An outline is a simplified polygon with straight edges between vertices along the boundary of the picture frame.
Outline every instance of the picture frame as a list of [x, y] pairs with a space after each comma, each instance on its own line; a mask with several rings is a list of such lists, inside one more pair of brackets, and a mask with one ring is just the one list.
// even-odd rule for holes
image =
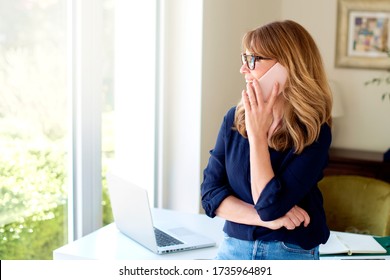
[[375, 69], [390, 69], [390, 0], [338, 0], [337, 7], [337, 27], [336, 50], [336, 57], [335, 61], [336, 67], [364, 68]]

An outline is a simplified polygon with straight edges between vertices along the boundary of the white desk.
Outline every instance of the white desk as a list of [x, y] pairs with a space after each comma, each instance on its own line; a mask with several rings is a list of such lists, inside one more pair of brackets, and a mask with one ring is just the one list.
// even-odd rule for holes
[[[106, 226], [82, 238], [53, 251], [53, 260], [78, 260], [82, 259], [99, 260], [180, 260], [203, 259], [213, 259], [217, 252], [219, 245], [223, 239], [223, 229], [224, 220], [217, 217], [213, 219], [201, 214], [193, 214], [161, 209], [152, 209], [153, 217], [155, 221], [174, 220], [178, 223], [196, 232], [198, 232], [210, 237], [215, 241], [217, 245], [213, 247], [161, 255], [155, 254], [119, 232], [114, 223]], [[321, 260], [348, 259], [365, 259], [369, 257], [356, 255], [350, 256], [327, 256], [325, 255], [320, 257]], [[390, 255], [384, 256], [379, 256], [371, 255], [370, 258], [390, 259]]]
[[162, 259], [166, 260], [207, 259], [213, 259], [217, 252], [218, 246], [223, 238], [223, 229], [224, 220], [217, 217], [213, 219], [201, 214], [193, 214], [161, 209], [152, 209], [153, 219], [156, 221], [173, 220], [194, 231], [210, 237], [217, 243], [217, 246], [206, 248], [168, 254], [160, 255], [155, 254], [119, 232], [114, 222], [82, 238], [53, 251], [53, 260], [59, 260], [99, 259], [102, 260], [157, 260]]

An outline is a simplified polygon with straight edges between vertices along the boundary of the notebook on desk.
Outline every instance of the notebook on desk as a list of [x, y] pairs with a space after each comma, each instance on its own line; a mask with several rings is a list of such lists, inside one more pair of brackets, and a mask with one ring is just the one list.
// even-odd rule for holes
[[321, 244], [319, 250], [321, 255], [328, 255], [345, 254], [349, 255], [362, 254], [374, 254], [378, 255], [387, 253], [386, 248], [382, 246], [375, 237], [368, 235], [359, 234], [344, 232], [331, 231], [330, 236], [328, 240], [325, 244]]
[[215, 246], [215, 242], [209, 238], [200, 234], [194, 232], [182, 226], [174, 225], [170, 226], [169, 223], [164, 223], [164, 227], [155, 227], [153, 221], [150, 209], [148, 195], [146, 190], [110, 172], [107, 175], [108, 186], [115, 223], [120, 232], [157, 254], [161, 254]]

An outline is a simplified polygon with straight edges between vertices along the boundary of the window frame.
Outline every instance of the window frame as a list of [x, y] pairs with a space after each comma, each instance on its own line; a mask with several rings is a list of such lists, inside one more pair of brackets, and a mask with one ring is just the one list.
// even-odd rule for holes
[[96, 94], [101, 92], [101, 84], [102, 78], [100, 61], [102, 33], [102, 20], [103, 4], [102, 0], [68, 0], [68, 88], [70, 100], [70, 129], [71, 133], [70, 142], [70, 179], [68, 199], [68, 238], [69, 242], [76, 240], [96, 230], [102, 226], [102, 182], [101, 131], [102, 97]]

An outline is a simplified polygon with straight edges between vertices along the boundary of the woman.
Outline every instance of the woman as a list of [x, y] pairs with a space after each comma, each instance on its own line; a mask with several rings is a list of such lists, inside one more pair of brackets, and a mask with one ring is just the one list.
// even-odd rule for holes
[[[319, 244], [326, 242], [330, 233], [326, 223], [321, 194], [317, 186], [323, 175], [323, 169], [327, 166], [329, 148], [331, 141], [331, 114], [332, 99], [319, 50], [309, 33], [300, 25], [295, 22], [289, 20], [271, 23], [249, 32], [243, 38], [242, 66], [240, 72], [245, 78], [247, 85], [239, 104], [228, 111], [224, 118], [214, 149], [210, 151], [210, 158], [204, 173], [204, 178], [201, 188], [203, 209], [209, 217], [219, 216], [226, 219], [224, 228], [225, 236], [215, 259], [319, 259]], [[277, 62], [287, 69], [288, 77], [282, 92], [278, 94], [280, 85], [276, 82], [269, 98], [265, 101], [258, 80]]]

